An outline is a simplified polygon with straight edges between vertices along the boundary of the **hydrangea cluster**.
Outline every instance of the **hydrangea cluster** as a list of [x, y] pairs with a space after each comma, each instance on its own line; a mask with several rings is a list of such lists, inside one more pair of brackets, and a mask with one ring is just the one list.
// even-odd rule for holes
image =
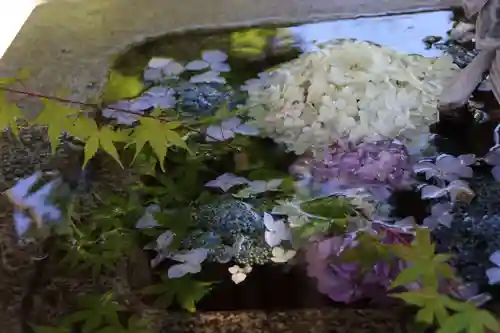
[[[394, 189], [403, 189], [415, 182], [412, 173], [412, 166], [406, 148], [401, 142], [393, 140], [383, 140], [385, 141], [367, 142], [356, 144], [349, 144], [342, 146], [336, 145], [329, 149], [324, 154], [324, 158], [320, 160], [313, 160], [311, 164], [311, 175], [316, 181], [327, 184], [329, 187], [333, 184], [340, 187], [345, 186], [352, 188], [362, 187], [376, 189], [388, 189], [388, 194]], [[384, 191], [376, 191], [380, 194]], [[328, 191], [333, 190], [329, 188]]]
[[437, 101], [443, 86], [453, 73], [456, 67], [449, 56], [438, 58], [427, 58], [416, 55], [401, 54], [389, 48], [358, 41], [336, 41], [321, 45], [318, 51], [307, 53], [260, 76], [245, 85], [248, 95], [246, 106], [255, 126], [276, 141], [284, 144], [299, 155], [310, 149], [325, 148], [340, 140], [357, 141], [370, 141], [388, 138], [398, 138], [405, 142], [409, 141], [428, 133], [428, 126], [438, 120]]
[[[272, 249], [266, 244], [263, 236], [265, 232], [265, 228], [262, 217], [254, 211], [250, 205], [242, 201], [230, 199], [225, 199], [218, 203], [201, 206], [195, 214], [196, 223], [198, 228], [212, 232], [212, 236], [218, 240], [219, 246], [206, 246], [213, 248], [213, 252], [216, 254], [215, 259], [220, 258], [220, 253], [224, 251], [220, 248], [230, 247], [235, 260], [238, 264], [247, 265], [263, 264], [270, 261], [272, 254]], [[197, 244], [203, 246], [208, 244]]]
[[202, 51], [201, 60], [194, 60], [184, 65], [170, 58], [152, 58], [144, 72], [144, 80], [150, 88], [138, 97], [128, 100], [119, 101], [109, 106], [102, 111], [103, 116], [114, 120], [121, 124], [131, 125], [137, 121], [139, 116], [154, 108], [169, 109], [178, 108], [182, 115], [195, 116], [211, 115], [216, 111], [218, 106], [228, 103], [234, 108], [236, 102], [233, 103], [234, 92], [226, 85], [226, 80], [221, 74], [230, 71], [230, 67], [226, 62], [227, 56], [224, 52], [217, 50]]
[[[357, 233], [351, 233], [344, 236], [337, 236], [312, 243], [307, 247], [306, 255], [308, 276], [317, 279], [319, 291], [327, 295], [334, 301], [348, 303], [364, 298], [377, 299], [386, 297], [390, 283], [407, 265], [398, 259], [391, 262], [379, 262], [367, 270], [361, 264], [342, 261], [341, 255], [345, 250], [356, 246]], [[401, 229], [374, 222], [371, 227], [371, 231], [384, 234], [381, 242], [389, 244], [409, 244], [413, 238], [413, 234]]]

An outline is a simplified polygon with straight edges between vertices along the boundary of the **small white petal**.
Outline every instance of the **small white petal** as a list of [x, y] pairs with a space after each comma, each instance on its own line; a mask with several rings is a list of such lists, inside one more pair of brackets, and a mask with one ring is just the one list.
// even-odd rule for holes
[[156, 241], [156, 245], [155, 249], [158, 251], [164, 250], [168, 248], [171, 244], [174, 238], [174, 233], [168, 230], [159, 235]]
[[436, 186], [432, 185], [428, 185], [421, 188], [421, 198], [424, 199], [435, 199], [443, 196], [447, 194], [447, 189], [440, 188]]
[[246, 265], [246, 266], [242, 268], [242, 273], [243, 271], [246, 275], [247, 274], [251, 273], [252, 269], [252, 267], [248, 265]]
[[235, 265], [228, 268], [229, 273], [234, 274], [235, 274], [240, 271], [241, 268], [237, 265]]
[[225, 62], [228, 58], [227, 54], [219, 50], [207, 50], [202, 53], [202, 59], [212, 64], [213, 63], [218, 63]]
[[184, 66], [179, 63], [175, 61], [170, 61], [166, 66], [162, 68], [163, 73], [168, 76], [176, 76], [180, 74], [184, 71]]
[[277, 247], [273, 248], [272, 253], [273, 257], [270, 259], [274, 262], [279, 263], [284, 263], [288, 261], [295, 256], [296, 252], [297, 251], [291, 250], [286, 250], [280, 247]]
[[500, 266], [500, 251], [496, 251], [489, 257], [491, 258], [489, 258], [491, 262], [498, 266]]
[[235, 128], [234, 132], [240, 134], [250, 136], [258, 136], [260, 133], [258, 129], [256, 127], [245, 124], [242, 124]]
[[168, 277], [171, 278], [179, 278], [184, 276], [189, 273], [188, 270], [189, 270], [189, 266], [184, 264], [178, 264], [171, 266], [168, 270]]
[[25, 198], [28, 194], [32, 186], [38, 181], [41, 176], [41, 172], [37, 172], [32, 175], [26, 178], [19, 180], [14, 187], [6, 191], [7, 196], [14, 204], [23, 206]]
[[163, 72], [161, 68], [147, 68], [144, 72], [143, 77], [145, 81], [157, 81], [161, 80], [163, 76]]
[[199, 60], [195, 60], [190, 62], [184, 67], [188, 70], [195, 71], [204, 69], [209, 67], [209, 63], [205, 62], [207, 61]]
[[280, 245], [281, 242], [281, 238], [275, 233], [271, 231], [266, 231], [265, 234], [265, 240], [267, 244], [271, 247], [274, 247]]
[[233, 174], [229, 173], [225, 173], [214, 180], [210, 181], [205, 184], [206, 187], [219, 188], [226, 192], [231, 188], [235, 186], [240, 185], [246, 184], [250, 181], [243, 177], [239, 177]]
[[494, 166], [491, 171], [491, 172], [493, 176], [496, 181], [500, 181], [500, 166]]
[[204, 261], [205, 261], [208, 255], [208, 250], [203, 248], [199, 248], [197, 249], [193, 249], [187, 252], [183, 253], [179, 253], [173, 256], [172, 259], [177, 261], [182, 262], [193, 264], [200, 264]]
[[148, 66], [149, 68], [160, 69], [164, 68], [165, 67], [171, 62], [173, 61], [172, 59], [168, 58], [164, 58], [154, 57], [149, 61]]
[[271, 214], [265, 212], [263, 215], [263, 221], [266, 228], [271, 231], [275, 229], [275, 221]]
[[221, 62], [222, 63], [212, 63], [210, 66], [212, 71], [219, 72], [230, 72], [231, 70], [229, 64]]
[[152, 268], [156, 268], [159, 264], [169, 257], [166, 253], [158, 253], [157, 256], [150, 261], [150, 264]]
[[210, 71], [204, 73], [192, 76], [189, 81], [192, 83], [216, 83], [225, 84], [226, 82], [225, 78], [221, 77], [218, 72]]
[[13, 213], [13, 218], [14, 222], [15, 230], [18, 236], [21, 237], [28, 231], [30, 226], [31, 226], [32, 222], [31, 218], [24, 213], [24, 212], [17, 211]]
[[238, 272], [238, 273], [233, 274], [231, 278], [234, 283], [237, 284], [241, 283], [242, 282], [246, 279], [246, 274], [242, 272]]
[[137, 222], [135, 226], [138, 229], [144, 229], [153, 228], [159, 226], [159, 225], [155, 218], [154, 217], [153, 213], [159, 212], [161, 208], [157, 205], [152, 205], [147, 208], [145, 213], [143, 215]]
[[205, 135], [205, 139], [207, 142], [224, 141], [228, 140], [234, 137], [234, 133], [232, 130], [224, 129], [222, 126], [218, 125], [210, 125], [206, 130]]
[[500, 268], [496, 267], [495, 268], [491, 268], [486, 270], [486, 274], [488, 278], [488, 282], [490, 285], [497, 284], [500, 282]]
[[221, 126], [225, 129], [235, 130], [241, 123], [241, 119], [238, 117], [232, 117], [227, 119], [226, 119], [221, 122]]

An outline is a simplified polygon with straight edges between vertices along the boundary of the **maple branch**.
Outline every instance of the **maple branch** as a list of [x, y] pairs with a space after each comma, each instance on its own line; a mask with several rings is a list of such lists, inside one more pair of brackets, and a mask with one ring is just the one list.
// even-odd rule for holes
[[[20, 90], [3, 86], [0, 86], [0, 90], [22, 95], [39, 98], [56, 101], [58, 102], [90, 107], [94, 109], [94, 111], [100, 111], [100, 105], [93, 103], [89, 103], [67, 99], [59, 97], [53, 96], [48, 96], [40, 93]], [[122, 112], [135, 115], [135, 116], [152, 118], [159, 119], [148, 114], [141, 115], [129, 110], [113, 107], [106, 107], [109, 109], [115, 111]], [[184, 127], [189, 130], [195, 132], [199, 134], [203, 134], [200, 130], [187, 124], [183, 124]], [[218, 142], [218, 139], [206, 133], [205, 134], [206, 136]], [[233, 149], [237, 149], [237, 147], [229, 143], [228, 142], [228, 147]], [[166, 118], [159, 118], [160, 120], [171, 121], [173, 119]]]

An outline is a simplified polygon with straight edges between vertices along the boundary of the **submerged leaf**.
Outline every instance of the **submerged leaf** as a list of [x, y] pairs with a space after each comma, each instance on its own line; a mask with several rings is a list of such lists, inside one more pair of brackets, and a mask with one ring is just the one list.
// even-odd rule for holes
[[111, 71], [106, 85], [102, 96], [102, 100], [103, 104], [107, 104], [119, 100], [132, 98], [137, 96], [141, 93], [144, 88], [144, 86], [140, 78], [133, 76], [126, 76], [116, 71]]

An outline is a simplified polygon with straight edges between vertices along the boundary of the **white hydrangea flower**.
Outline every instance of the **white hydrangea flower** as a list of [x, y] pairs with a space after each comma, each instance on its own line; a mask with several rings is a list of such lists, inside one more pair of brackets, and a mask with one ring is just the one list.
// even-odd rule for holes
[[422, 133], [428, 136], [427, 126], [437, 121], [437, 101], [443, 86], [451, 77], [456, 67], [449, 56], [438, 58], [426, 58], [421, 56], [402, 54], [386, 47], [377, 46], [366, 42], [352, 41], [334, 42], [324, 44], [316, 51], [307, 53], [294, 60], [284, 64], [270, 72], [260, 74], [258, 79], [253, 79], [244, 86], [248, 96], [246, 107], [252, 120], [252, 124], [258, 127], [262, 132], [276, 141], [285, 144], [290, 150], [300, 154], [311, 148], [321, 149], [342, 139], [356, 142], [362, 140], [378, 140], [385, 137], [398, 138], [405, 143], [414, 139], [416, 134]]
[[236, 284], [238, 284], [244, 281], [249, 273], [251, 273], [252, 269], [252, 267], [248, 265], [241, 267], [237, 265], [233, 265], [235, 266], [231, 266], [228, 270], [231, 275], [231, 277], [232, 281]]

